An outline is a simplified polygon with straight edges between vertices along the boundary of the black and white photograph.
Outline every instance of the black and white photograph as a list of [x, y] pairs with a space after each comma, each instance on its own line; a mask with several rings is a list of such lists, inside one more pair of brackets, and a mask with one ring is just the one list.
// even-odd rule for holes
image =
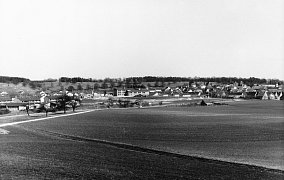
[[210, 180], [284, 180], [284, 0], [0, 0], [0, 180], [109, 179], [143, 179], [163, 180], [167, 179]]

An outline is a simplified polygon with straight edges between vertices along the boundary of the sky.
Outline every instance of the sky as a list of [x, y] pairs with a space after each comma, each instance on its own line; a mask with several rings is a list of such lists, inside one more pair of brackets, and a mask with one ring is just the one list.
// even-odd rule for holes
[[23, 77], [35, 80], [64, 77], [105, 78], [119, 78], [135, 76], [170, 76], [193, 77], [240, 77], [247, 78], [251, 77], [284, 79], [284, 0], [150, 0], [0, 0], [0, 76], [12, 76]]

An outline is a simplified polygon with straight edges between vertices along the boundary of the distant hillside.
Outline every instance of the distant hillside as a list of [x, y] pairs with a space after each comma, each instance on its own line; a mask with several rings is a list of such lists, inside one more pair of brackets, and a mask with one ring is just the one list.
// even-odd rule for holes
[[0, 77], [0, 83], [8, 83], [17, 84], [23, 82], [30, 82], [30, 80], [26, 78], [18, 77], [1, 76]]
[[35, 94], [37, 90], [35, 89], [33, 89], [26, 85], [27, 86], [23, 86], [23, 83], [14, 84], [6, 83], [0, 83], [0, 93], [4, 92], [8, 93], [10, 97], [13, 97], [23, 95], [33, 95]]

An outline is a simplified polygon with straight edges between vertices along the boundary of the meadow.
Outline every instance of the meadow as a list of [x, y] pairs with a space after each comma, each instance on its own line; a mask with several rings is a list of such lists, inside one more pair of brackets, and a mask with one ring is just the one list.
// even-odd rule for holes
[[195, 107], [174, 107], [135, 109], [111, 109], [103, 111], [98, 111], [82, 115], [80, 117], [74, 116], [57, 120], [53, 120], [31, 124], [49, 131], [96, 139], [100, 139], [137, 145], [145, 147], [184, 154], [224, 160], [258, 165], [266, 167], [284, 169], [283, 154], [284, 150], [283, 143], [284, 131], [283, 127], [284, 121], [283, 106], [283, 102], [279, 101], [248, 101], [243, 102], [234, 102], [227, 106]]
[[[17, 151], [16, 155], [19, 155], [19, 149], [13, 150], [13, 142], [18, 148], [20, 144], [25, 147], [30, 143], [35, 142], [29, 149], [36, 152], [37, 156], [28, 155], [43, 162], [45, 157], [48, 164], [50, 156], [59, 160], [55, 165], [68, 163], [64, 159], [68, 159], [69, 166], [79, 163], [78, 158], [82, 161], [81, 168], [90, 173], [96, 174], [93, 169], [86, 170], [87, 166], [97, 168], [98, 161], [94, 165], [89, 161], [94, 160], [93, 153], [99, 149], [101, 154], [96, 154], [102, 166], [105, 162], [105, 170], [115, 170], [117, 174], [112, 177], [132, 177], [143, 176], [137, 171], [140, 167], [146, 171], [151, 171], [153, 177], [161, 179], [165, 175], [174, 174], [178, 172], [180, 176], [172, 176], [181, 178], [190, 177], [210, 179], [210, 176], [220, 179], [227, 177], [238, 179], [282, 179], [284, 166], [283, 157], [284, 148], [283, 143], [284, 132], [283, 125], [284, 121], [283, 106], [283, 101], [242, 101], [229, 103], [225, 106], [209, 106], [142, 108], [120, 109], [108, 109], [72, 116], [62, 117], [18, 125], [14, 127], [4, 127], [11, 132], [5, 142], [4, 136], [0, 137], [10, 148], [10, 156], [13, 156], [13, 151]], [[187, 157], [198, 157], [202, 158], [196, 166], [196, 159], [186, 160], [182, 157], [179, 161], [179, 156], [170, 157], [166, 154], [159, 155], [155, 152], [166, 152]], [[138, 159], [136, 167], [128, 167], [127, 163], [132, 163]], [[57, 148], [62, 148], [62, 141], [67, 146], [61, 151]], [[131, 176], [127, 170], [131, 170], [135, 173]], [[65, 168], [62, 173], [72, 171]], [[79, 157], [91, 158], [83, 160]], [[42, 145], [49, 151], [43, 150]], [[73, 155], [75, 159], [73, 159], [68, 155]], [[23, 151], [24, 155], [30, 152]], [[119, 156], [114, 159], [115, 153]], [[194, 172], [188, 171], [195, 168]], [[138, 146], [143, 150], [137, 150]], [[150, 169], [145, 170], [148, 165]], [[181, 166], [181, 162], [186, 163]], [[30, 168], [35, 168], [32, 164]], [[164, 166], [165, 171], [161, 170]], [[109, 162], [113, 162], [113, 166]]]

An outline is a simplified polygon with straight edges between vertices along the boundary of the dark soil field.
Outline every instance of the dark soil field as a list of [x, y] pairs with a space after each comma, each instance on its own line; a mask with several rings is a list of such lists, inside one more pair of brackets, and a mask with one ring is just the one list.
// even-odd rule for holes
[[[108, 109], [70, 116], [61, 117], [9, 126], [0, 127], [10, 133], [0, 135], [0, 179], [145, 179], [284, 179], [284, 173], [283, 145], [284, 135], [283, 122], [284, 124], [283, 101], [244, 101], [230, 103], [226, 106], [142, 108], [138, 109]], [[0, 118], [0, 125], [4, 124]], [[5, 123], [9, 122], [6, 118]]]

